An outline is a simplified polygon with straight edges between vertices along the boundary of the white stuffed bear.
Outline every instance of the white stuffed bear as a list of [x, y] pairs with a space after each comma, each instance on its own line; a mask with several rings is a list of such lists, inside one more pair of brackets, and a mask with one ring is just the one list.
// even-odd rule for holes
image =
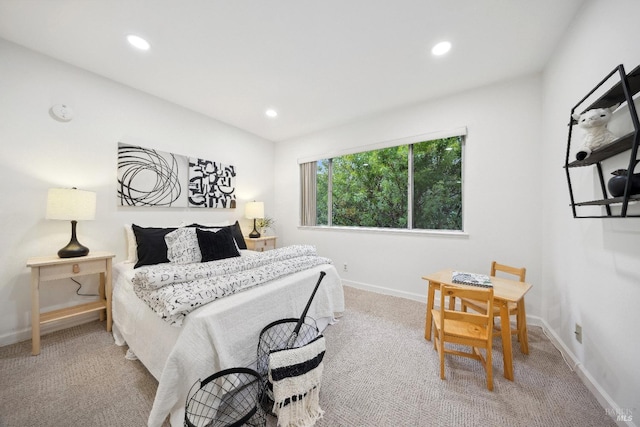
[[583, 145], [576, 154], [577, 160], [584, 160], [590, 155], [592, 151], [610, 143], [617, 139], [606, 127], [607, 123], [611, 120], [612, 114], [620, 104], [616, 104], [608, 108], [600, 108], [588, 110], [582, 114], [573, 113], [572, 117], [578, 122], [578, 126], [584, 130], [584, 134]]

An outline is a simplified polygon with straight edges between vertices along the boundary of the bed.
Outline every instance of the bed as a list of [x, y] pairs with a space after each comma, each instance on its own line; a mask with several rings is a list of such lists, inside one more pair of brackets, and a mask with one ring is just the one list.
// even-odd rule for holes
[[[318, 327], [321, 331], [344, 310], [344, 295], [339, 275], [332, 264], [315, 265], [265, 282], [214, 300], [194, 309], [177, 322], [164, 319], [138, 296], [140, 272], [144, 269], [154, 271], [154, 266], [135, 267], [136, 263], [124, 261], [114, 264], [112, 306], [114, 339], [118, 345], [128, 345], [127, 358], [138, 358], [159, 383], [148, 423], [151, 427], [160, 426], [169, 415], [172, 426], [182, 426], [184, 421], [184, 407], [188, 392], [194, 382], [220, 370], [235, 367], [254, 366], [260, 330], [273, 321], [301, 315], [322, 270], [326, 273], [307, 315], [316, 321]], [[240, 249], [237, 261], [242, 262], [249, 260], [253, 263], [260, 261], [264, 254]], [[225, 260], [199, 263], [200, 270], [206, 265], [222, 265]], [[172, 268], [166, 266], [156, 268]]]

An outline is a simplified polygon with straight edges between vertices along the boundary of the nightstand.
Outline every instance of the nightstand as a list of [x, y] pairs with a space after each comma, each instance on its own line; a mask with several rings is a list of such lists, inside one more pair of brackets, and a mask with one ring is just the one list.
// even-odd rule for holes
[[[82, 257], [68, 258], [60, 258], [56, 256], [37, 257], [29, 258], [26, 266], [31, 267], [32, 327], [32, 354], [37, 356], [40, 352], [40, 326], [43, 324], [100, 310], [100, 320], [104, 320], [106, 310], [106, 331], [111, 331], [112, 322], [111, 311], [112, 283], [112, 259], [116, 256], [108, 252], [95, 252]], [[100, 274], [99, 300], [44, 313], [40, 313], [39, 291], [41, 282], [77, 277], [92, 274]]]
[[245, 237], [245, 241], [247, 246], [247, 249], [261, 252], [274, 249], [276, 248], [276, 240], [277, 236], [263, 236], [265, 237], [253, 238]]

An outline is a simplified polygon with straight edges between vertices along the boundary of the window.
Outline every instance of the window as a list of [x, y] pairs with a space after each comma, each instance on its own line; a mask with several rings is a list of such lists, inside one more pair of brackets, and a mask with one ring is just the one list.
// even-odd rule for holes
[[462, 230], [462, 135], [443, 138], [427, 140], [327, 158], [301, 164], [302, 199], [302, 225], [314, 225], [405, 229]]

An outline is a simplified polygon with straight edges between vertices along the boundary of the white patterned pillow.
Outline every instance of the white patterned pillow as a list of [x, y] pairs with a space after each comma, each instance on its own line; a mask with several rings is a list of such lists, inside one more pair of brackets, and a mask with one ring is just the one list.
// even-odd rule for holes
[[183, 228], [179, 228], [172, 232], [168, 233], [165, 237], [165, 241], [167, 245], [167, 257], [170, 262], [178, 264], [186, 264], [190, 263], [201, 262], [202, 258], [196, 234], [196, 229], [191, 227], [185, 227]]

